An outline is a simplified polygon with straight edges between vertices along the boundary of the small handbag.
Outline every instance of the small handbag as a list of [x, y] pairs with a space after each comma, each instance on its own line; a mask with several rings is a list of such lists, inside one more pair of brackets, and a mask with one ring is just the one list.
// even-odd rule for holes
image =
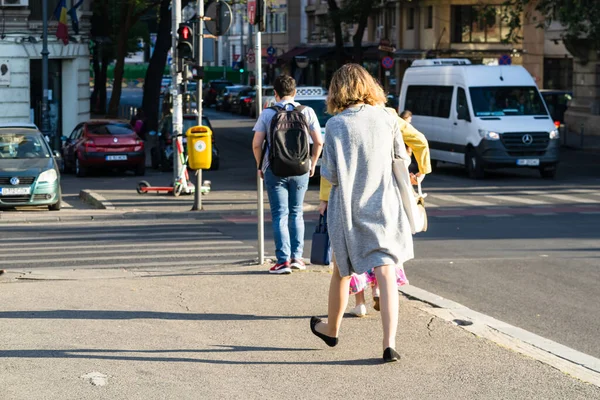
[[427, 195], [422, 193], [420, 181], [418, 185], [418, 190], [416, 193], [411, 183], [407, 161], [402, 158], [398, 158], [394, 157], [392, 165], [393, 174], [400, 191], [403, 208], [408, 218], [412, 234], [426, 231], [428, 226], [427, 217], [424, 200]]
[[330, 241], [328, 233], [326, 215], [320, 215], [318, 223], [312, 237], [312, 243], [310, 260], [311, 264], [322, 265], [328, 265], [331, 263], [332, 253]]

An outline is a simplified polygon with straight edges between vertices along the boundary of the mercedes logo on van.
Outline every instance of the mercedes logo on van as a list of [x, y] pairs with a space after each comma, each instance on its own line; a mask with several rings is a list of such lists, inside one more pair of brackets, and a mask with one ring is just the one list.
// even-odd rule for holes
[[18, 177], [12, 177], [10, 180], [10, 184], [13, 185], [19, 185], [20, 181]]
[[114, 143], [117, 143], [118, 141], [118, 139], [117, 138], [113, 138]]
[[522, 137], [522, 142], [526, 145], [531, 145], [533, 142], [533, 136], [530, 134], [524, 134]]

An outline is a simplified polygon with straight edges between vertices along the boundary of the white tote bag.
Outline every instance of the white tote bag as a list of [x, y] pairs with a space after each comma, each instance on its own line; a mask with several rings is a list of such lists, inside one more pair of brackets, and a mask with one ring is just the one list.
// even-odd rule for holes
[[400, 190], [401, 198], [404, 210], [408, 218], [412, 234], [427, 231], [427, 218], [424, 200], [427, 195], [422, 193], [421, 184], [418, 185], [418, 192], [415, 192], [410, 180], [410, 176], [408, 168], [410, 164], [410, 159], [396, 158], [394, 156], [392, 167], [395, 180]]

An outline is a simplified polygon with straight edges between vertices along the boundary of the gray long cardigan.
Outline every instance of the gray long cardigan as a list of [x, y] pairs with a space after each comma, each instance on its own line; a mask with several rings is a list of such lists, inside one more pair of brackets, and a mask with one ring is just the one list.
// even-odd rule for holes
[[383, 265], [400, 265], [414, 257], [412, 235], [407, 217], [403, 210], [399, 191], [392, 174], [392, 149], [398, 154], [405, 154], [404, 145], [397, 121], [397, 116], [392, 116], [384, 108], [365, 105], [350, 108], [331, 118], [327, 123], [321, 173], [332, 185], [328, 206], [328, 225], [332, 247], [341, 276], [348, 276], [353, 273], [363, 273], [375, 267]]

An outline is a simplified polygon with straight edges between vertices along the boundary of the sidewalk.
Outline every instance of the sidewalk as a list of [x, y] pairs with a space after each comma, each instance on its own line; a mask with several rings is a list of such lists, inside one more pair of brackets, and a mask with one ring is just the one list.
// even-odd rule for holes
[[381, 364], [381, 331], [379, 314], [370, 307], [368, 318], [345, 318], [338, 347], [330, 349], [309, 330], [310, 315], [324, 315], [330, 274], [327, 268], [320, 267], [286, 276], [268, 276], [264, 267], [236, 265], [217, 269], [197, 269], [180, 272], [153, 272], [117, 270], [55, 271], [43, 270], [22, 276], [13, 270], [0, 277], [0, 321], [4, 343], [0, 351], [0, 378], [3, 399], [255, 399], [320, 398], [324, 399], [383, 398], [414, 399], [600, 399], [600, 387], [582, 382], [548, 365], [470, 333], [465, 328], [476, 330], [478, 323], [464, 328], [433, 315], [440, 310], [418, 301], [401, 298], [398, 349], [404, 358], [395, 364]]

